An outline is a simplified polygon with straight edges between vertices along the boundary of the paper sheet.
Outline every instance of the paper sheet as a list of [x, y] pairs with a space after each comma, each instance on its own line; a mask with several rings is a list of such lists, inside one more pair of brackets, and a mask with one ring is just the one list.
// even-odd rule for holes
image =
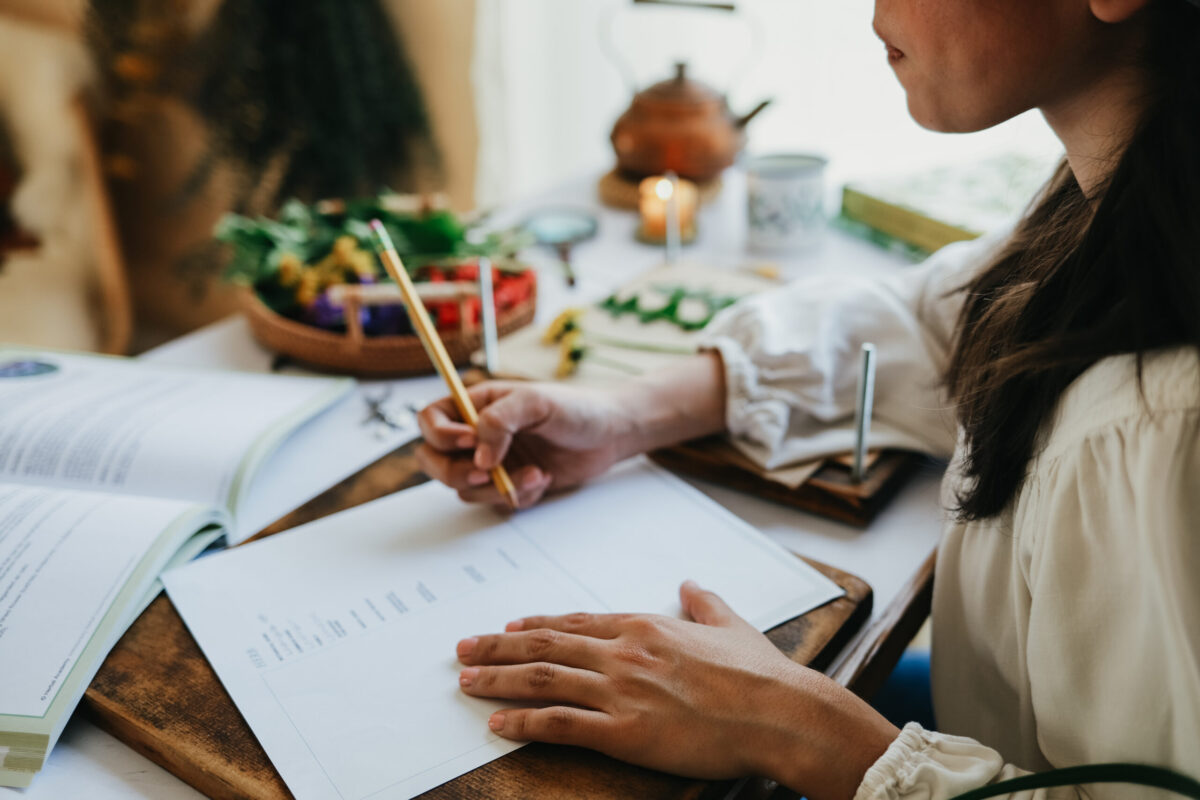
[[764, 630], [841, 595], [834, 584], [677, 478], [643, 461], [633, 462], [583, 489], [505, 519], [489, 509], [462, 505], [451, 490], [431, 483], [169, 572], [164, 579], [172, 600], [297, 800], [410, 798], [515, 749], [516, 745], [491, 735], [485, 720], [500, 704], [466, 696], [458, 691], [454, 644], [464, 636], [498, 630], [515, 617], [544, 613], [638, 611], [679, 615], [678, 585], [688, 577], [722, 594], [735, 610]]
[[[239, 506], [235, 529], [230, 534], [230, 544], [239, 543], [344, 479], [420, 436], [414, 409], [418, 410], [447, 393], [446, 385], [439, 376], [393, 381], [362, 382], [336, 405], [308, 422], [284, 442], [261, 467]], [[383, 399], [390, 425], [370, 415], [367, 399]]]

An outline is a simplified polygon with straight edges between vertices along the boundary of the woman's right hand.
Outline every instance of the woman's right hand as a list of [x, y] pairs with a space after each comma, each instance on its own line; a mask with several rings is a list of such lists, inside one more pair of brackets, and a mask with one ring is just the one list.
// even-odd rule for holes
[[491, 381], [470, 388], [469, 393], [480, 415], [477, 431], [463, 421], [450, 397], [440, 399], [419, 412], [418, 419], [425, 441], [416, 453], [423, 472], [457, 490], [463, 501], [497, 504], [506, 503], [490, 479], [489, 470], [502, 462], [508, 469], [518, 492], [519, 508], [533, 505], [549, 490], [570, 487], [602, 473], [619, 460], [640, 452], [632, 410], [615, 392], [550, 384]]
[[535, 504], [548, 491], [572, 487], [596, 476], [626, 457], [723, 430], [725, 414], [724, 370], [719, 355], [708, 351], [649, 376], [608, 388], [582, 388], [562, 384], [488, 381], [468, 390], [479, 415], [478, 431], [463, 421], [450, 397], [438, 400], [419, 413], [418, 419], [425, 441], [416, 453], [423, 472], [457, 490], [464, 501], [508, 505], [490, 480], [489, 470], [503, 462], [516, 486], [519, 508]]

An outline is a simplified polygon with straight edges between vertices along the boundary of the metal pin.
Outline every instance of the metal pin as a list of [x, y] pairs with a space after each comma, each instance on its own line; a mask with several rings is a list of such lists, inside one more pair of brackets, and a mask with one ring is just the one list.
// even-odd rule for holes
[[876, 366], [876, 347], [871, 343], [863, 343], [861, 351], [861, 360], [858, 387], [855, 422], [855, 443], [851, 476], [855, 482], [861, 482], [865, 477], [866, 471], [865, 467], [872, 414]]
[[482, 327], [483, 329], [483, 345], [486, 369], [491, 376], [499, 374], [499, 361], [498, 342], [494, 296], [492, 278], [492, 264], [490, 258], [482, 257], [478, 261]]

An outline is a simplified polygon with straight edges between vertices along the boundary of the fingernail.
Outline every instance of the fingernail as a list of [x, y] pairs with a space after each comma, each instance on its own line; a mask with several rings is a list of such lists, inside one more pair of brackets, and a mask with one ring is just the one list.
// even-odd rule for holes
[[480, 672], [479, 668], [473, 667], [464, 668], [460, 673], [460, 686], [465, 687], [470, 687]]
[[475, 453], [475, 465], [481, 469], [487, 469], [491, 464], [493, 457], [492, 449], [489, 445], [481, 443], [478, 446]]
[[456, 440], [456, 446], [460, 449], [469, 449], [475, 445], [475, 436], [468, 434], [463, 434]]
[[529, 490], [534, 488], [541, 483], [544, 477], [543, 473], [538, 468], [532, 468], [527, 472], [522, 481], [521, 486], [522, 489]]
[[682, 588], [686, 589], [690, 591], [695, 591], [700, 589], [699, 585], [694, 581], [690, 579], [686, 579], [682, 584]]
[[510, 622], [504, 628], [508, 632], [515, 632], [523, 630], [524, 626], [524, 620], [517, 620]]
[[457, 654], [460, 658], [469, 656], [474, 649], [478, 641], [477, 637], [469, 637], [458, 642], [457, 647]]
[[492, 715], [489, 719], [488, 724], [490, 729], [494, 731], [499, 731], [503, 729], [505, 719], [504, 714], [499, 712]]
[[481, 470], [473, 470], [468, 474], [467, 479], [468, 484], [475, 486], [479, 486], [487, 483], [490, 479], [489, 474]]

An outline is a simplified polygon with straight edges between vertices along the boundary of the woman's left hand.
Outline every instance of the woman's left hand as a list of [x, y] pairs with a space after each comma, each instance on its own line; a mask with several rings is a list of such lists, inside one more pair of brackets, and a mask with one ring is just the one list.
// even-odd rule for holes
[[458, 644], [462, 691], [472, 695], [531, 703], [493, 713], [488, 725], [501, 737], [584, 746], [626, 761], [682, 775], [712, 779], [758, 775], [772, 778], [816, 800], [852, 797], [866, 771], [898, 734], [898, 730], [858, 698], [819, 673], [793, 663], [714, 594], [687, 581], [679, 591], [683, 606], [695, 623], [657, 615], [610, 614], [531, 617], [508, 624], [507, 633], [467, 638]]

